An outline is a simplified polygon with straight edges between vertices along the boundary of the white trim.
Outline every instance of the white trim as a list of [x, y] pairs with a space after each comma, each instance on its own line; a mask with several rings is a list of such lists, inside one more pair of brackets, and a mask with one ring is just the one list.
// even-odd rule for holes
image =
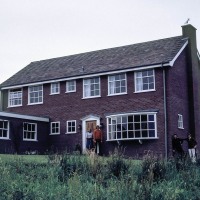
[[[8, 120], [0, 119], [0, 121], [7, 122], [8, 126], [7, 133], [7, 137], [0, 137], [0, 140], [3, 140], [1, 139], [6, 140], [10, 140], [10, 121]], [[5, 129], [4, 128], [4, 130], [5, 130]]]
[[[76, 123], [77, 124], [76, 120], [67, 120], [66, 123], [66, 134], [73, 134], [77, 133], [77, 128], [76, 125], [77, 127]], [[70, 122], [75, 122], [75, 131], [69, 132], [68, 131], [68, 123]], [[72, 125], [72, 127], [73, 127], [73, 126]]]
[[[67, 81], [66, 82], [66, 92], [64, 93], [69, 93], [76, 92], [76, 80], [69, 80]], [[68, 87], [69, 81], [74, 81], [74, 90], [70, 90], [69, 92]]]
[[197, 49], [197, 55], [200, 62], [200, 55]]
[[[37, 123], [23, 122], [23, 141], [38, 141], [37, 138], [37, 131], [38, 133], [37, 127]], [[25, 138], [24, 136], [25, 130], [27, 132], [29, 131], [24, 129], [24, 124], [26, 124], [30, 125], [30, 124], [35, 126], [35, 131], [33, 132], [32, 130], [31, 133], [34, 133], [35, 138], [33, 139]]]
[[[108, 92], [107, 96], [111, 96], [122, 95], [127, 94], [127, 74], [126, 73], [118, 73], [116, 74], [108, 75], [107, 81], [108, 80]], [[110, 78], [112, 76], [123, 75], [124, 74], [125, 75], [125, 79], [124, 78], [123, 81], [124, 79], [125, 81], [125, 92], [116, 93], [112, 93], [111, 95], [110, 90], [110, 86], [109, 88], [110, 84], [109, 83], [111, 83]], [[115, 80], [111, 82], [116, 82], [116, 80]], [[122, 79], [121, 80], [120, 78], [120, 83], [122, 81]], [[121, 91], [121, 86], [120, 89]]]
[[187, 45], [188, 43], [188, 39], [179, 51], [175, 56], [169, 63], [169, 64], [171, 67], [175, 64], [174, 63], [179, 56], [185, 48]]
[[[138, 72], [134, 73], [134, 84], [135, 88], [134, 89], [134, 93], [138, 93], [147, 92], [155, 91], [156, 90], [155, 87], [155, 80], [156, 82], [155, 77], [155, 71], [156, 70], [152, 69], [153, 73], [154, 88], [155, 89], [151, 89], [141, 90], [137, 91], [137, 87], [136, 80], [137, 77], [136, 76], [137, 74], [136, 73]], [[137, 71], [140, 72], [151, 71], [149, 70], [140, 70], [142, 71]], [[142, 79], [143, 81], [143, 77], [142, 75]], [[143, 85], [143, 82], [142, 83]]]
[[[53, 95], [60, 94], [60, 82], [53, 82], [52, 84], [51, 82], [50, 89], [50, 95]], [[52, 88], [53, 84], [58, 84], [58, 92], [53, 92], [55, 93], [52, 92], [53, 88], [53, 86]]]
[[[60, 133], [60, 121], [54, 121], [50, 123], [50, 129], [51, 127], [50, 131], [50, 134], [48, 135], [59, 135]], [[52, 133], [52, 124], [55, 123], [53, 124], [58, 123], [59, 124], [58, 129], [59, 127], [59, 132], [57, 133]]]
[[69, 80], [80, 79], [96, 77], [96, 76], [109, 75], [115, 74], [124, 73], [132, 71], [136, 71], [140, 70], [156, 68], [166, 66], [170, 66], [170, 62], [163, 64], [159, 64], [147, 66], [141, 67], [134, 67], [126, 69], [120, 70], [118, 70], [106, 72], [97, 73], [93, 74], [83, 75], [66, 78], [51, 80], [47, 81], [43, 81], [30, 83], [18, 85], [9, 86], [5, 87], [2, 87], [1, 90], [9, 89], [14, 88], [29, 86], [39, 85], [44, 84], [55, 82], [67, 81]]
[[14, 113], [0, 112], [0, 118], [1, 116], [5, 117], [9, 117], [23, 119], [32, 120], [36, 121], [49, 122], [49, 118], [39, 117], [27, 115], [16, 114]]
[[[100, 76], [94, 76], [96, 77], [92, 77], [85, 79], [82, 80], [83, 92], [83, 98], [81, 99], [85, 99], [92, 98], [101, 97], [101, 81]], [[97, 78], [98, 78], [99, 88], [99, 95], [91, 96], [91, 90], [90, 92], [90, 96], [86, 96], [85, 98], [85, 80], [86, 80], [90, 79], [89, 80], [93, 79]], [[91, 80], [89, 85], [91, 86]]]
[[[34, 105], [43, 104], [44, 95], [43, 84], [39, 84], [37, 85], [33, 85], [28, 87], [28, 104], [26, 105]], [[42, 101], [41, 102], [31, 103], [30, 102], [31, 98], [30, 97], [30, 87], [36, 87], [39, 86], [37, 87], [42, 86]], [[37, 90], [38, 93], [40, 90]], [[38, 97], [39, 99], [39, 96]]]
[[140, 112], [132, 112], [128, 113], [114, 114], [107, 115], [106, 118], [118, 116], [125, 116], [123, 115], [127, 116], [125, 115], [131, 115], [131, 114], [135, 115], [140, 114], [156, 114], [159, 112], [153, 111], [149, 111], [145, 112], [147, 111], [143, 112], [142, 111]]

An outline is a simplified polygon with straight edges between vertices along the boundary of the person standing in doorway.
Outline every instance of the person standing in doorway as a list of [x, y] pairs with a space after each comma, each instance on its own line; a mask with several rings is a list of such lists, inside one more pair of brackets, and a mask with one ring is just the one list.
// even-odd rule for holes
[[103, 134], [101, 130], [100, 129], [99, 125], [97, 125], [96, 128], [93, 133], [93, 139], [95, 146], [95, 152], [99, 155], [101, 155], [101, 147], [103, 136]]
[[90, 150], [93, 148], [93, 136], [91, 128], [87, 133], [86, 131], [86, 141], [87, 139], [86, 143], [86, 147], [89, 151]]

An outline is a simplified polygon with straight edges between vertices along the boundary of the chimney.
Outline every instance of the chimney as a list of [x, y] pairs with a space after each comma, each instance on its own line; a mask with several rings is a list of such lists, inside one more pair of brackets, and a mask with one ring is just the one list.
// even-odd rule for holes
[[189, 116], [191, 134], [192, 132], [194, 137], [195, 135], [200, 141], [200, 134], [198, 133], [200, 129], [200, 66], [197, 53], [197, 45], [196, 32], [196, 28], [194, 27], [190, 24], [184, 24], [182, 27], [182, 33], [183, 37], [188, 39], [188, 43], [186, 51], [187, 51], [188, 72], [188, 84], [189, 104]]
[[196, 31], [197, 29], [193, 26], [190, 24], [184, 24], [182, 27], [182, 33], [183, 37], [184, 37], [189, 39], [189, 45], [193, 47], [196, 52], [197, 52], [197, 46], [196, 35]]

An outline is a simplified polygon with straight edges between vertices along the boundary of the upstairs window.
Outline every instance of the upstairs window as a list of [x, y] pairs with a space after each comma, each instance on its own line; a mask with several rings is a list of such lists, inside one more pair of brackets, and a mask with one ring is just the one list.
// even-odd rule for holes
[[183, 129], [184, 128], [183, 125], [183, 116], [180, 114], [178, 114], [178, 128]]
[[58, 82], [56, 83], [51, 83], [51, 94], [59, 94], [60, 92], [60, 83]]
[[108, 77], [108, 95], [126, 94], [127, 92], [127, 85], [126, 74], [119, 74], [117, 75], [113, 75]]
[[100, 79], [99, 77], [95, 77], [95, 78], [84, 79], [83, 82], [83, 97], [85, 98], [96, 97], [100, 97]]
[[1, 120], [0, 118], [0, 139], [9, 139], [9, 121], [5, 120]]
[[23, 125], [23, 140], [32, 141], [36, 141], [37, 139], [37, 124], [35, 123], [30, 123], [24, 122]]
[[9, 97], [8, 103], [9, 107], [22, 106], [22, 90], [21, 88], [19, 89], [13, 89], [9, 91], [9, 95], [8, 99]]
[[56, 134], [60, 134], [60, 122], [51, 122], [51, 133], [52, 135]]
[[151, 70], [147, 70], [143, 71], [135, 72], [135, 92], [140, 92], [151, 91], [155, 90], [155, 78], [154, 71], [153, 69]]
[[67, 126], [67, 134], [76, 133], [76, 120], [71, 120], [66, 122], [68, 123], [66, 124]]
[[72, 92], [76, 92], [76, 81], [74, 80], [69, 80], [71, 81], [67, 81], [66, 84], [66, 93]]
[[43, 85], [39, 85], [37, 86], [30, 86], [29, 89], [29, 104], [38, 104], [43, 103]]
[[108, 132], [107, 135], [107, 139], [108, 141], [119, 140], [124, 140], [145, 139], [150, 139], [157, 138], [157, 136], [156, 113], [142, 113], [140, 114], [127, 114], [119, 115], [113, 116], [115, 115], [109, 116], [107, 118], [107, 122], [108, 126], [107, 128]]

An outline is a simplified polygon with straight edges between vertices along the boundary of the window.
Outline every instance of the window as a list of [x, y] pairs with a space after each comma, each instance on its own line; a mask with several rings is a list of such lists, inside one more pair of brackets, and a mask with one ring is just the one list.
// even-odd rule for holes
[[51, 122], [51, 132], [52, 136], [54, 134], [60, 134], [60, 122]]
[[9, 121], [5, 120], [0, 120], [0, 139], [9, 139]]
[[155, 90], [155, 78], [154, 71], [153, 69], [151, 70], [142, 71], [138, 72], [135, 72], [135, 91], [138, 92], [150, 91]]
[[59, 94], [60, 92], [60, 83], [51, 83], [51, 94]]
[[110, 116], [107, 117], [107, 122], [108, 126], [107, 129], [108, 131], [107, 136], [107, 140], [120, 140], [141, 139], [150, 139], [155, 138], [157, 137], [156, 120], [156, 113], [143, 113], [141, 114], [133, 114]]
[[178, 114], [178, 128], [183, 129], [184, 128], [183, 125], [183, 116], [180, 114]]
[[70, 133], [76, 133], [76, 120], [70, 120], [72, 121], [67, 121], [67, 131], [68, 135]]
[[39, 86], [30, 86], [29, 89], [29, 104], [36, 104], [43, 103], [43, 86], [41, 85], [37, 85]]
[[116, 75], [113, 75], [108, 77], [108, 95], [112, 95], [121, 94], [127, 93], [127, 86], [125, 85], [127, 85], [126, 81], [127, 83], [126, 78], [126, 74], [120, 74]]
[[21, 88], [19, 89], [13, 89], [9, 91], [9, 101], [8, 103], [9, 107], [20, 106], [22, 105], [22, 90]]
[[25, 140], [36, 141], [37, 139], [37, 124], [35, 123], [30, 123], [24, 122], [23, 125], [23, 140]]
[[67, 94], [69, 92], [76, 92], [76, 81], [74, 80], [69, 80], [71, 81], [67, 81], [66, 84], [66, 90]]
[[99, 97], [100, 95], [100, 78], [98, 77], [94, 77], [96, 78], [84, 79], [83, 82], [83, 94], [84, 98], [95, 97]]

